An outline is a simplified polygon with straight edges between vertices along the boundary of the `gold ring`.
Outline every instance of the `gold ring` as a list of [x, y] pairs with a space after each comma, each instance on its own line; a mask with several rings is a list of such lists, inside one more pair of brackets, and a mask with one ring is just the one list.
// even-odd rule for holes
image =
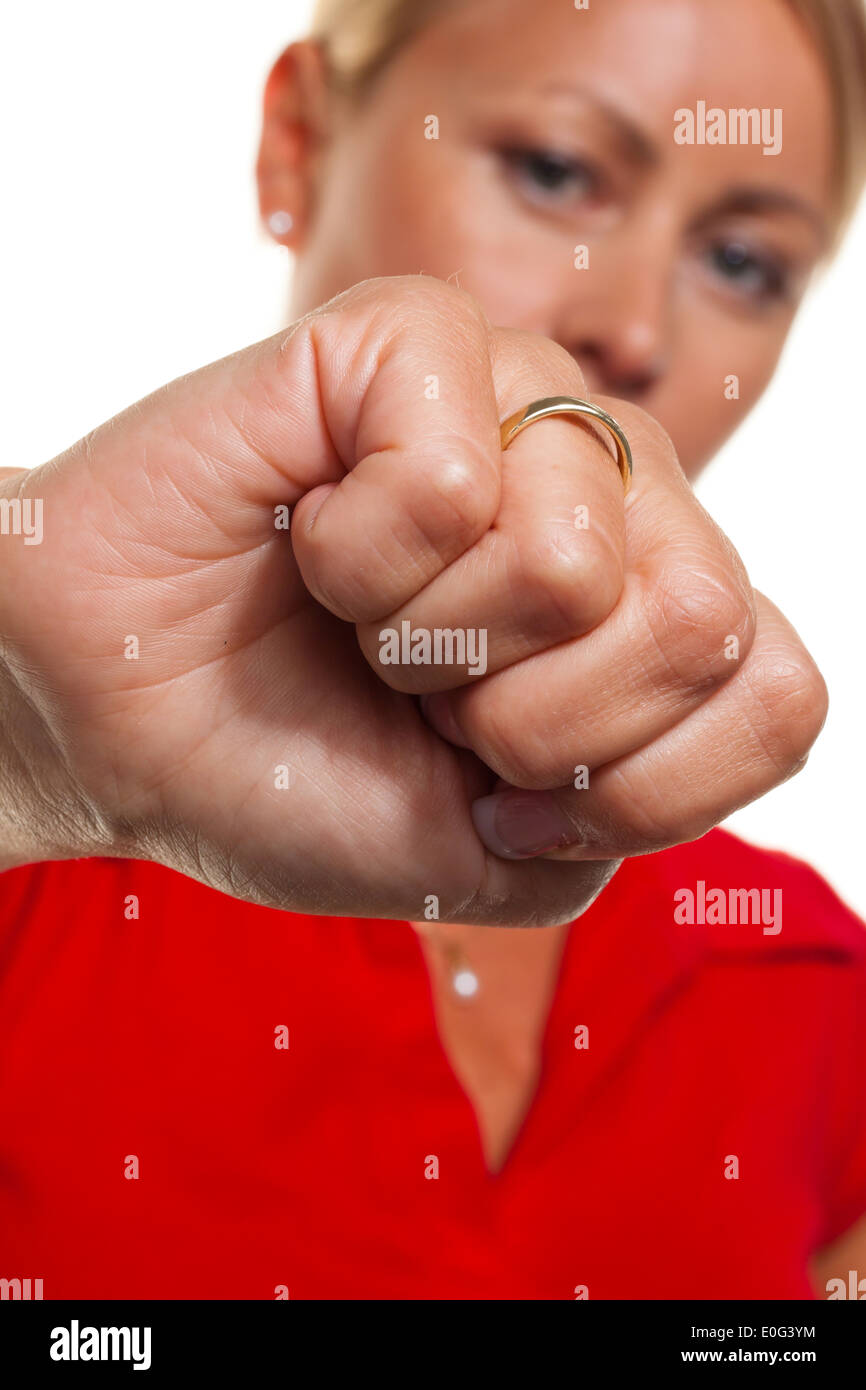
[[624, 494], [629, 492], [633, 469], [631, 450], [626, 435], [615, 419], [601, 408], [587, 401], [566, 396], [556, 396], [536, 400], [504, 421], [500, 427], [501, 448], [504, 452], [516, 436], [531, 423], [550, 416], [576, 414], [590, 417], [609, 431], [615, 442], [617, 453], [617, 462], [622, 479]]

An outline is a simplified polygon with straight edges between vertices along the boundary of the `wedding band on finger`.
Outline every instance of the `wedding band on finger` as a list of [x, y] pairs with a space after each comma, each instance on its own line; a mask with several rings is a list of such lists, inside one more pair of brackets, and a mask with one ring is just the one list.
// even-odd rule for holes
[[631, 484], [633, 469], [632, 455], [628, 440], [622, 428], [610, 414], [591, 402], [566, 396], [557, 396], [536, 400], [507, 418], [500, 426], [501, 450], [505, 451], [517, 435], [532, 423], [545, 418], [561, 415], [578, 415], [589, 418], [607, 430], [613, 438], [616, 447], [617, 463], [622, 478], [624, 495], [628, 493]]

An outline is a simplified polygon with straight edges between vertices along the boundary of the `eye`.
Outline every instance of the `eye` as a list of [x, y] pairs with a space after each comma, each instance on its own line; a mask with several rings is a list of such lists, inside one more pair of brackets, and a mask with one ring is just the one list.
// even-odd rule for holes
[[512, 148], [501, 149], [500, 155], [509, 174], [528, 198], [537, 204], [558, 205], [573, 200], [583, 200], [598, 192], [600, 180], [595, 170], [583, 161], [551, 149], [537, 148]]
[[785, 297], [789, 289], [789, 277], [784, 262], [772, 255], [752, 250], [743, 242], [736, 240], [724, 240], [709, 247], [709, 260], [711, 268], [734, 292], [752, 300], [761, 301], [775, 300]]

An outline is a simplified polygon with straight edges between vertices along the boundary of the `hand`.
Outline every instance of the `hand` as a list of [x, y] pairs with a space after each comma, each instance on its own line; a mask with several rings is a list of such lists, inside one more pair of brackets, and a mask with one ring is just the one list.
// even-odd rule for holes
[[[510, 680], [526, 692], [531, 665], [595, 650], [604, 628], [632, 614], [629, 662], [616, 671], [621, 693], [583, 690], [599, 711], [590, 748], [591, 788], [573, 803], [607, 813], [602, 790], [618, 778], [605, 709], [653, 706], [631, 722], [649, 753], [660, 734], [677, 739], [740, 683], [740, 697], [702, 734], [703, 744], [726, 738], [727, 793], [739, 803], [788, 775], [815, 736], [820, 679], [784, 622], [770, 613], [770, 638], [756, 664], [751, 592], [730, 549], [694, 502], [663, 436], [644, 416], [618, 410], [635, 448], [636, 482], [626, 512], [611, 455], [592, 433], [561, 419], [533, 426], [501, 456], [497, 421], [538, 394], [582, 394], [580, 375], [567, 353], [542, 339], [493, 330], [470, 297], [437, 281], [408, 277], [358, 285], [275, 337], [171, 384], [104, 425], [51, 463], [0, 483], [0, 496], [43, 500], [43, 544], [3, 536], [0, 612], [4, 678], [14, 690], [33, 841], [42, 854], [109, 853], [154, 858], [237, 896], [293, 910], [338, 915], [420, 917], [435, 894], [441, 920], [525, 925], [567, 920], [586, 908], [617, 866], [605, 845], [596, 862], [508, 861], [484, 850], [470, 808], [494, 788], [488, 766], [520, 786], [565, 785], [557, 755], [538, 770], [538, 737], [516, 740], [515, 766], [496, 749]], [[420, 594], [412, 625], [442, 612], [452, 627], [488, 618], [490, 676], [450, 697], [469, 748], [455, 748], [428, 727], [395, 667], [371, 669], [349, 624], [358, 623], [367, 655], [373, 630]], [[670, 629], [679, 666], [643, 679], [639, 665]], [[680, 504], [673, 551], [664, 556], [653, 528], [666, 510], [658, 489]], [[741, 632], [745, 653], [721, 669], [713, 656], [721, 628]], [[711, 541], [720, 569], [700, 569], [696, 599], [682, 586]], [[577, 502], [589, 507], [590, 531], [565, 530]], [[425, 688], [442, 688], [442, 670], [409, 668]], [[513, 717], [532, 735], [525, 693]], [[424, 380], [439, 377], [439, 400], [427, 399]], [[291, 537], [278, 524], [292, 507]]]
[[[474, 803], [473, 820], [486, 846], [502, 858], [537, 856], [570, 861], [616, 860], [690, 841], [800, 769], [827, 713], [825, 682], [792, 627], [768, 599], [752, 590], [738, 553], [697, 501], [680, 468], [670, 439], [648, 415], [623, 401], [597, 399], [625, 428], [638, 464], [625, 506], [618, 471], [573, 419], [536, 422], [503, 455], [499, 509], [486, 534], [446, 568], [438, 564], [439, 535], [422, 564], [416, 536], [428, 526], [424, 493], [400, 499], [399, 526], [381, 505], [379, 488], [392, 497], [413, 485], [402, 478], [375, 477], [366, 463], [337, 488], [324, 488], [302, 501], [295, 550], [309, 588], [332, 611], [358, 625], [359, 642], [373, 670], [396, 690], [420, 693], [426, 718], [451, 745], [470, 750], [499, 776], [494, 793]], [[500, 415], [553, 393], [586, 396], [581, 373], [568, 354], [536, 335], [493, 329], [488, 338]], [[483, 635], [487, 674], [448, 664], [393, 664], [385, 634], [453, 629], [457, 625]]]

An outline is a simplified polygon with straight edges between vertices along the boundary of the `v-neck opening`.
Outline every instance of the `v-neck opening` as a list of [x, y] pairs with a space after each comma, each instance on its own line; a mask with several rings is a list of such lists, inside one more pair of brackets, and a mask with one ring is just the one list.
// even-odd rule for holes
[[425, 977], [429, 1025], [433, 1035], [431, 1042], [438, 1055], [439, 1063], [448, 1075], [449, 1083], [459, 1094], [468, 1111], [474, 1133], [473, 1156], [480, 1177], [485, 1186], [503, 1185], [513, 1168], [517, 1151], [525, 1148], [530, 1129], [534, 1128], [550, 1069], [550, 1053], [555, 1024], [562, 1009], [564, 979], [571, 959], [575, 929], [579, 924], [579, 920], [569, 924], [559, 957], [541, 1036], [537, 1077], [530, 1099], [515, 1129], [501, 1165], [495, 1169], [488, 1167], [479, 1115], [451, 1060], [439, 1029], [432, 976], [426, 960], [420, 938], [408, 920], [404, 923], [413, 936], [416, 959]]

